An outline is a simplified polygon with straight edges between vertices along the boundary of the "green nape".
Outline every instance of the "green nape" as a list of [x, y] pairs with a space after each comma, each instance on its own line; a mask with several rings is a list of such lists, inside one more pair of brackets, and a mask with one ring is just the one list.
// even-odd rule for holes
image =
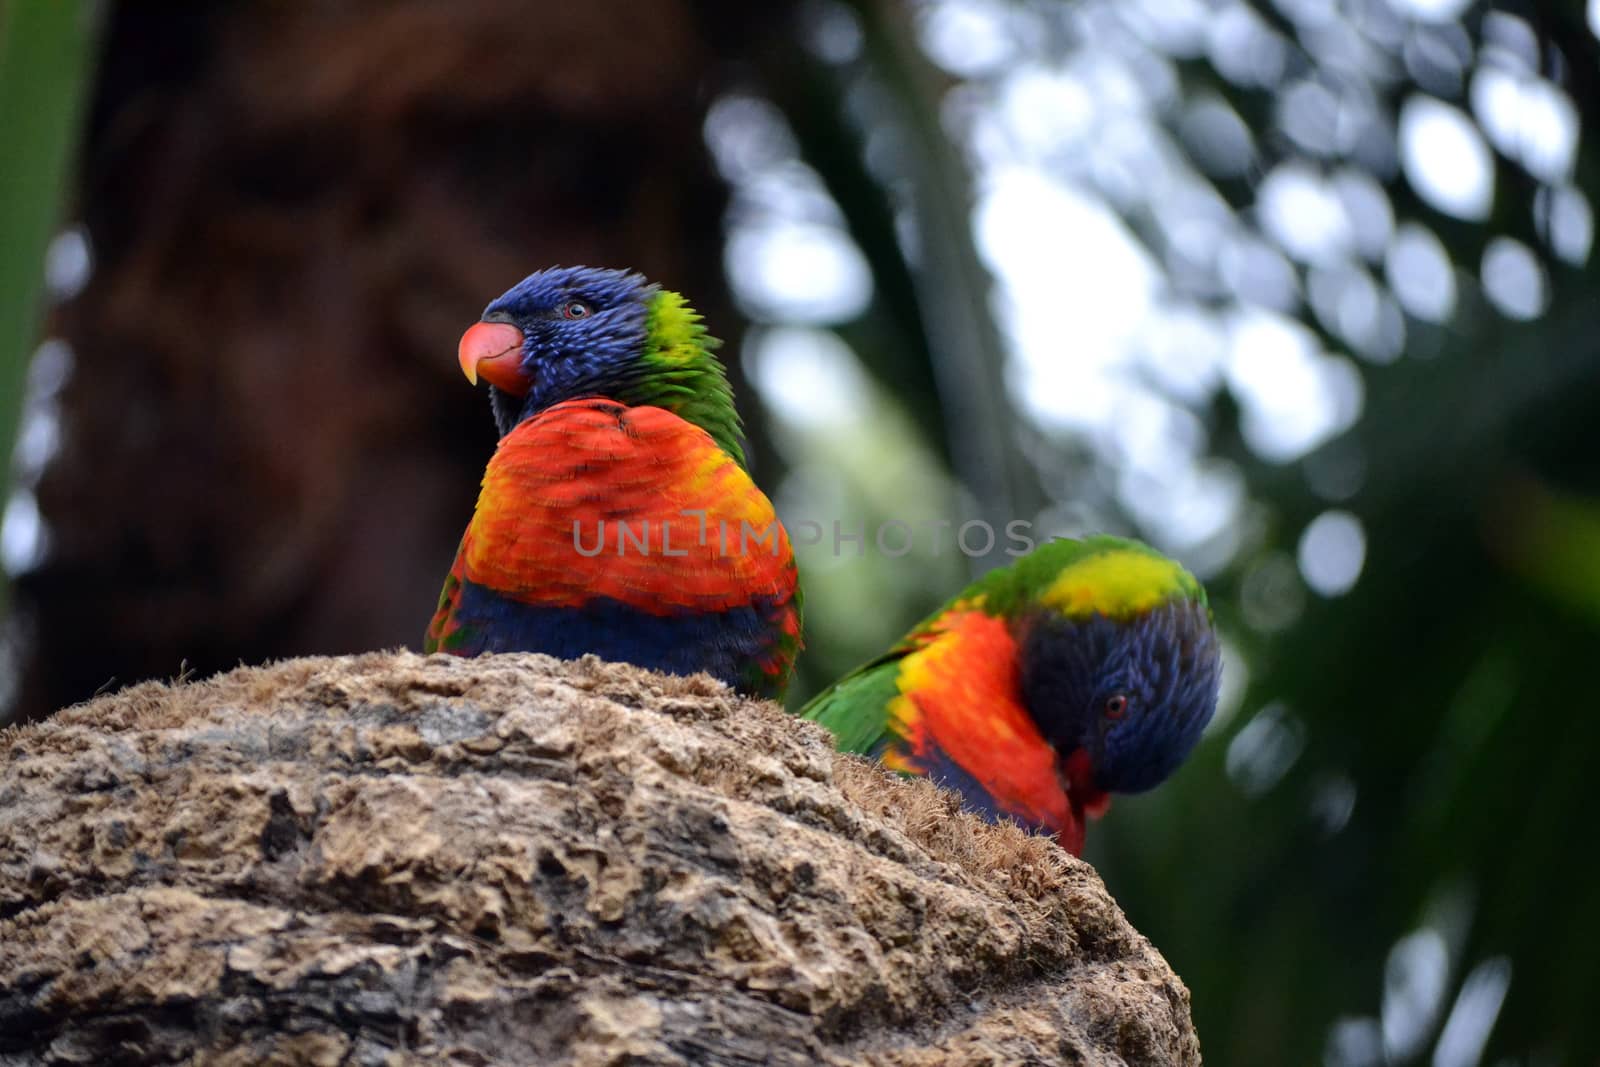
[[629, 404], [658, 406], [705, 430], [721, 448], [743, 468], [745, 460], [739, 440], [742, 428], [724, 367], [713, 353], [722, 342], [708, 334], [699, 314], [676, 292], [661, 289], [650, 301], [646, 324], [647, 338], [643, 361], [650, 370], [626, 399]]
[[1072, 617], [1098, 613], [1112, 617], [1124, 617], [1141, 612], [1157, 603], [1181, 598], [1207, 604], [1204, 588], [1184, 567], [1139, 541], [1098, 534], [1080, 541], [1063, 538], [1049, 540], [1011, 565], [991, 571], [958, 594], [929, 617], [928, 622], [955, 603], [982, 597], [982, 610], [993, 616], [1011, 616], [1034, 607], [1052, 608]]
[[[1099, 534], [1080, 541], [1060, 537], [1046, 542], [1008, 566], [994, 569], [961, 590], [920, 621], [892, 650], [851, 673], [848, 677], [909, 650], [912, 639], [957, 605], [975, 606], [990, 616], [1014, 617], [1043, 606], [1078, 617], [1096, 612], [1113, 617], [1125, 617], [1160, 602], [1183, 599], [1209, 605], [1202, 583], [1176, 562], [1139, 541]], [[1069, 594], [1080, 592], [1090, 594], [1073, 598]]]

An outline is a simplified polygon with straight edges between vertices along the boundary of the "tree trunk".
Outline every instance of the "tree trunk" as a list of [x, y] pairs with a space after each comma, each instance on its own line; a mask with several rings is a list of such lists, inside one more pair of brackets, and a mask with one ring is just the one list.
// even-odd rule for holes
[[0, 1063], [206, 1063], [1199, 1064], [1186, 989], [1151, 945], [1129, 925], [1092, 869], [1047, 841], [958, 812], [952, 795], [833, 751], [824, 731], [703, 679], [669, 679], [628, 667], [519, 654], [468, 661], [402, 653], [291, 661], [191, 684], [145, 684], [0, 735]]

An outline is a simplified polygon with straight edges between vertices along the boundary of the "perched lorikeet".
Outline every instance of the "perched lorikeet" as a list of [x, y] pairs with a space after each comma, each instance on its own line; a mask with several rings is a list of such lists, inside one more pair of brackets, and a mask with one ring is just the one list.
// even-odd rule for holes
[[699, 316], [677, 295], [628, 272], [577, 267], [536, 272], [495, 300], [461, 339], [458, 359], [469, 381], [489, 381], [493, 412], [502, 435], [425, 639], [425, 649], [467, 656], [500, 651], [539, 651], [568, 659], [586, 653], [677, 674], [706, 671], [749, 695], [780, 697], [800, 644], [801, 599], [790, 542], [770, 503], [746, 474], [730, 387]]
[[1140, 793], [1165, 780], [1189, 754], [1214, 711], [1220, 677], [1220, 657], [1204, 589], [1183, 567], [1137, 542], [1102, 536], [1080, 541], [1054, 540], [1005, 568], [988, 573], [908, 633], [893, 649], [848, 675], [814, 698], [800, 713], [831, 728], [842, 750], [879, 757], [889, 768], [929, 777], [961, 793], [967, 807], [993, 820], [1003, 817], [1052, 833], [1073, 854], [1082, 852], [1085, 817], [1103, 814], [1112, 792]]

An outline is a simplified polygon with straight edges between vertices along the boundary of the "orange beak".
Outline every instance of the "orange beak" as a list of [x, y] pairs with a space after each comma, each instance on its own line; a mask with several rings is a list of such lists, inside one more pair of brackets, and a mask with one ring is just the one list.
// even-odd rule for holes
[[498, 322], [477, 322], [463, 334], [458, 347], [458, 359], [463, 372], [474, 386], [480, 376], [505, 392], [518, 396], [525, 395], [533, 386], [533, 378], [522, 368], [524, 334], [514, 326]]

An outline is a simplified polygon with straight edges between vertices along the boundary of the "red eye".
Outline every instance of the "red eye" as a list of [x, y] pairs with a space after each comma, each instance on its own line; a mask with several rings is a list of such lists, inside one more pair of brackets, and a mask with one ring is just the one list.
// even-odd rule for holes
[[1114, 719], [1121, 718], [1126, 712], [1128, 701], [1126, 696], [1119, 693], [1108, 698], [1105, 704], [1103, 713], [1106, 718]]
[[586, 303], [579, 301], [569, 301], [561, 307], [562, 317], [568, 319], [580, 319], [591, 315], [591, 308]]

